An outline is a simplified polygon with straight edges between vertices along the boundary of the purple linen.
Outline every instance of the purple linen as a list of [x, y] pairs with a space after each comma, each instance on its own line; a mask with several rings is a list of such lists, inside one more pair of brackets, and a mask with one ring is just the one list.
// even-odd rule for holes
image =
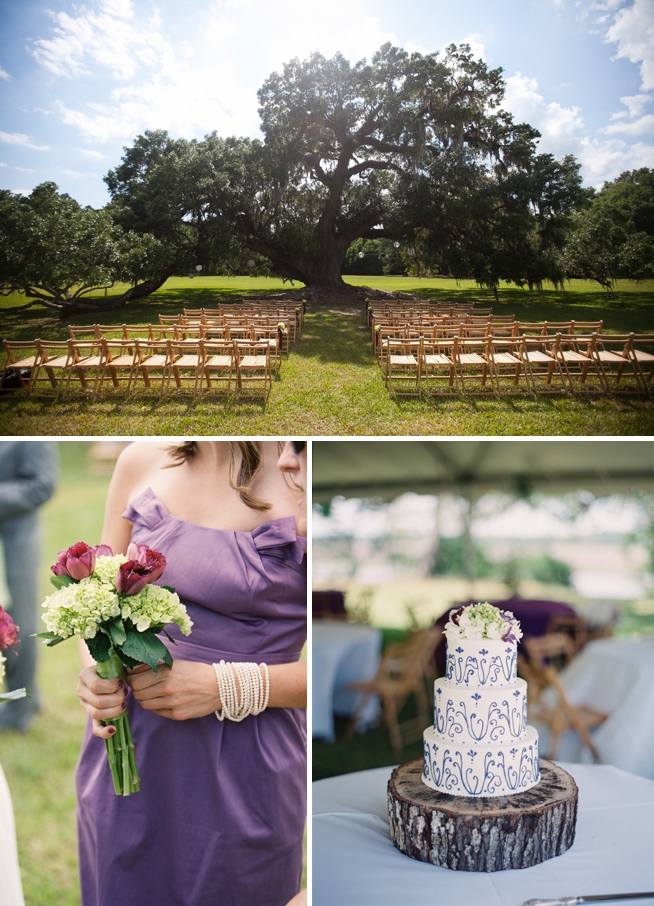
[[[142, 709], [128, 690], [128, 704], [141, 782], [140, 792], [124, 799], [115, 795], [102, 739], [92, 736], [89, 720], [77, 769], [79, 851], [83, 906], [238, 906], [282, 906], [299, 890], [306, 805], [306, 728], [303, 710], [273, 708], [239, 723], [219, 722], [214, 715], [176, 722]], [[177, 645], [170, 646], [173, 658], [213, 664], [221, 659], [280, 664], [298, 660], [306, 635], [306, 540], [296, 536], [294, 517], [272, 520], [251, 532], [210, 529], [173, 517], [150, 489], [134, 499], [123, 516], [133, 522], [132, 539], [164, 553], [169, 565], [158, 583], [174, 586], [195, 624], [188, 639], [173, 628]]]

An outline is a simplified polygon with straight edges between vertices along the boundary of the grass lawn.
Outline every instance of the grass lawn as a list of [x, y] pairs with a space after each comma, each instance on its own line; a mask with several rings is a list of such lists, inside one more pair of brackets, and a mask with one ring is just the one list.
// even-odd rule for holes
[[[374, 357], [362, 305], [308, 303], [303, 335], [284, 363], [266, 404], [257, 401], [202, 400], [193, 406], [186, 395], [161, 403], [154, 392], [144, 392], [126, 403], [112, 393], [92, 402], [77, 393], [56, 405], [44, 395], [27, 401], [18, 393], [5, 393], [0, 400], [0, 433], [11, 435], [306, 435], [310, 436], [355, 435], [651, 435], [654, 431], [654, 401], [628, 397], [610, 398], [519, 397], [498, 399], [491, 397], [390, 400]], [[472, 301], [492, 306], [496, 313], [513, 313], [521, 320], [604, 320], [605, 330], [616, 332], [654, 332], [654, 283], [619, 282], [610, 295], [587, 281], [572, 281], [564, 292], [547, 289], [540, 294], [502, 285], [498, 305], [489, 291], [479, 289], [472, 281], [394, 277], [347, 277], [352, 284], [417, 293], [433, 300]], [[291, 289], [290, 285], [270, 278], [172, 278], [153, 296], [102, 317], [107, 323], [156, 323], [158, 313], [175, 314], [185, 307], [201, 307], [249, 296], [260, 298]], [[18, 312], [19, 297], [7, 297], [0, 304], [1, 335], [11, 339], [67, 338], [66, 327], [42, 307]], [[73, 320], [80, 325], [99, 316], [79, 316]]]

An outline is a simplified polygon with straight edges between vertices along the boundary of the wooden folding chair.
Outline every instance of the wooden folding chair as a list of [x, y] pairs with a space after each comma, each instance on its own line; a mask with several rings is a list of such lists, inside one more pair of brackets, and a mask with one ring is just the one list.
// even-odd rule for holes
[[[654, 334], [635, 334], [633, 344], [633, 354], [640, 368], [643, 379], [647, 387], [651, 385], [654, 374]], [[648, 349], [642, 349], [644, 345]]]
[[491, 334], [489, 338], [489, 362], [494, 371], [495, 383], [499, 394], [508, 383], [508, 389], [519, 391], [522, 381], [527, 391], [533, 395], [535, 391], [531, 382], [526, 357], [525, 337], [502, 337]]
[[68, 367], [71, 362], [71, 357], [69, 343], [72, 341], [51, 341], [38, 339], [36, 343], [38, 352], [38, 361], [32, 375], [32, 389], [36, 389], [38, 385], [46, 383], [56, 391], [55, 401], [59, 400], [62, 392]]
[[202, 384], [203, 369], [203, 359], [199, 339], [192, 340], [185, 339], [183, 340], [167, 340], [168, 357], [169, 361], [164, 394], [168, 395], [173, 377], [177, 390], [181, 391], [192, 384], [192, 396], [195, 401]]
[[[596, 347], [597, 335], [583, 336], [557, 334], [559, 341], [555, 354], [561, 364], [571, 390], [574, 393], [583, 390], [593, 391], [597, 389], [593, 384], [587, 381], [588, 376], [595, 375], [600, 392], [608, 393], [608, 386], [602, 365], [598, 357]], [[576, 382], [572, 381], [574, 377], [578, 378]]]
[[126, 384], [126, 398], [130, 396], [131, 388], [135, 381], [138, 358], [134, 341], [130, 344], [121, 339], [108, 339], [103, 336], [101, 340], [104, 354], [104, 368], [100, 378], [100, 385], [98, 389], [101, 390], [107, 378], [109, 378], [114, 389], [120, 389], [121, 382]]
[[[0, 379], [0, 390], [6, 390], [25, 389], [28, 396], [30, 395], [40, 360], [40, 354], [37, 347], [38, 340], [26, 341], [12, 341], [5, 339], [3, 343], [7, 356]], [[29, 374], [23, 374], [26, 370]]]
[[453, 355], [462, 393], [466, 393], [466, 383], [473, 383], [473, 392], [491, 392], [497, 395], [497, 391], [493, 366], [491, 362], [490, 337], [482, 339], [456, 339], [453, 348]]
[[[522, 334], [525, 341], [524, 355], [525, 363], [534, 392], [557, 392], [561, 389], [567, 396], [568, 392], [568, 385], [561, 361], [557, 355], [559, 343], [558, 337], [534, 336]], [[537, 383], [537, 378], [545, 377], [544, 383]], [[554, 382], [555, 377], [561, 385], [557, 388]]]
[[133, 384], [135, 388], [140, 375], [146, 388], [149, 389], [153, 386], [149, 375], [159, 373], [159, 399], [163, 398], [167, 388], [167, 380], [170, 361], [167, 338], [162, 339], [148, 340], [137, 337], [134, 341], [136, 360], [133, 375]]
[[[105, 354], [102, 339], [96, 338], [92, 340], [76, 340], [72, 339], [68, 341], [69, 351], [69, 362], [65, 372], [64, 379], [63, 396], [67, 395], [70, 388], [71, 380], [74, 375], [78, 378], [80, 385], [85, 391], [90, 391], [92, 398], [96, 396], [105, 366]], [[90, 372], [94, 372], [92, 384], [90, 382]]]
[[387, 389], [392, 397], [401, 396], [421, 396], [421, 381], [422, 339], [388, 339], [387, 344], [385, 378]]
[[[432, 722], [429, 718], [430, 709], [425, 682], [433, 655], [442, 638], [442, 628], [430, 627], [414, 632], [405, 642], [389, 645], [384, 652], [376, 675], [371, 681], [350, 683], [347, 688], [362, 692], [362, 698], [346, 732], [345, 741], [349, 742], [352, 738], [361, 714], [371, 696], [378, 695], [382, 704], [384, 718], [389, 730], [393, 749], [400, 752], [406, 743], [422, 736], [424, 729]], [[418, 713], [416, 718], [400, 722], [399, 715], [408, 697], [413, 694], [416, 698]]]
[[[606, 378], [608, 388], [612, 393], [625, 392], [638, 392], [650, 396], [650, 389], [634, 352], [634, 333], [626, 335], [609, 335], [605, 334], [597, 337], [596, 348], [596, 353]], [[608, 380], [612, 375], [615, 379], [611, 385]], [[629, 373], [633, 378], [633, 384], [628, 381]], [[623, 377], [628, 379], [620, 384]]]
[[226, 383], [226, 394], [230, 395], [232, 379], [236, 365], [234, 347], [234, 342], [203, 339], [199, 341], [200, 354], [202, 359], [201, 370], [205, 380], [207, 389], [209, 391]]
[[456, 380], [456, 369], [453, 349], [456, 339], [423, 339], [421, 367], [421, 381], [428, 398], [432, 396], [433, 384], [446, 384], [448, 389], [458, 391], [458, 386]]
[[[590, 751], [594, 761], [599, 762], [599, 756], [588, 731], [603, 723], [608, 715], [583, 706], [574, 706], [569, 702], [554, 663], [560, 658], [564, 666], [575, 654], [574, 641], [564, 632], [556, 632], [537, 637], [528, 637], [523, 640], [525, 654], [518, 654], [519, 671], [528, 684], [528, 711], [529, 719], [543, 722], [549, 728], [550, 736], [548, 759], [554, 759], [561, 734], [570, 729], [575, 730]], [[548, 688], [552, 690], [554, 704], [543, 695]]]
[[270, 346], [267, 342], [259, 342], [243, 339], [236, 339], [233, 346], [236, 369], [236, 386], [237, 392], [250, 391], [267, 396], [270, 390], [272, 382], [272, 376]]

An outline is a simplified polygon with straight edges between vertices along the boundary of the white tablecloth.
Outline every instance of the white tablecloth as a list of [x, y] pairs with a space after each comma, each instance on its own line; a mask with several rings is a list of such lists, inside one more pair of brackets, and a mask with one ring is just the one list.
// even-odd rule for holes
[[[380, 630], [367, 625], [350, 623], [343, 621], [315, 620], [312, 629], [312, 671], [313, 681], [312, 704], [312, 735], [334, 741], [334, 712], [345, 715], [353, 715], [361, 699], [361, 694], [347, 689], [347, 683], [368, 680], [375, 675], [380, 659], [382, 643], [382, 634]], [[362, 714], [360, 725], [370, 725], [376, 721], [379, 711], [379, 702], [372, 698]]]
[[17, 855], [13, 809], [10, 794], [3, 771], [0, 765], [0, 906], [24, 906], [24, 901]]
[[[582, 704], [609, 715], [606, 721], [591, 733], [602, 764], [611, 764], [644, 777], [654, 779], [654, 637], [635, 639], [608, 638], [590, 642], [560, 675], [569, 700], [576, 705]], [[582, 751], [575, 736], [576, 751], [566, 747], [565, 740], [558, 754], [560, 758], [590, 760], [587, 751]], [[547, 750], [541, 745], [541, 753]]]
[[[388, 767], [330, 778], [313, 783], [313, 906], [521, 906], [527, 899], [654, 890], [654, 782], [625, 772], [611, 766], [564, 764], [579, 786], [579, 812], [575, 842], [566, 854], [527, 869], [489, 873], [457, 872], [414, 860], [400, 853], [390, 842], [385, 789], [392, 770]], [[654, 897], [638, 901], [652, 906]]]

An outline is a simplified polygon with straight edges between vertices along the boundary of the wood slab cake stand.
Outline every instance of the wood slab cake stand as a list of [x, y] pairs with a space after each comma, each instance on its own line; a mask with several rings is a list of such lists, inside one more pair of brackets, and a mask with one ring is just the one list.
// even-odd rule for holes
[[412, 858], [455, 870], [492, 872], [501, 870], [526, 868], [562, 854], [571, 847], [574, 841], [577, 813], [578, 789], [573, 778], [559, 766], [544, 759], [540, 760], [541, 779], [538, 784], [525, 792], [503, 797], [460, 797], [434, 791], [422, 782], [423, 760], [419, 759], [402, 765], [394, 770], [388, 783], [388, 802], [392, 842], [399, 850]]

